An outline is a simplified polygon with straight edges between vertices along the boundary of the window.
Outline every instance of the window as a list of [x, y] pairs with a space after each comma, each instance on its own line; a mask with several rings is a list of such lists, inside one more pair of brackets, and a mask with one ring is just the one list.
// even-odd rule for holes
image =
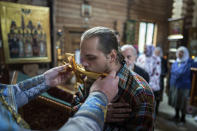
[[143, 53], [144, 49], [144, 46], [147, 45], [152, 45], [154, 41], [154, 37], [155, 31], [154, 32], [155, 28], [155, 24], [153, 23], [140, 22], [139, 35], [139, 42], [138, 40], [139, 52], [142, 53]]

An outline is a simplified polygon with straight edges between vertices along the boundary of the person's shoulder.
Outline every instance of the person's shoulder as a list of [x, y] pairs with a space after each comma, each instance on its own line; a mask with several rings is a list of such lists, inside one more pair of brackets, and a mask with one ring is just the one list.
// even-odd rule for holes
[[151, 89], [149, 85], [144, 78], [137, 74], [138, 73], [132, 72], [131, 73], [131, 74], [133, 78], [132, 85], [134, 89], [134, 90], [138, 90], [139, 92], [139, 90], [143, 91], [147, 91], [145, 90], [149, 91], [150, 90], [151, 92]]
[[178, 63], [177, 59], [176, 62], [175, 60], [172, 64], [172, 66], [176, 66]]
[[139, 74], [138, 72], [139, 72], [143, 73], [148, 74], [144, 69], [137, 65], [134, 65], [134, 71]]
[[153, 92], [149, 85], [142, 77], [135, 73], [134, 72], [133, 79], [132, 83], [131, 88], [133, 88], [133, 95], [137, 105], [138, 102], [138, 104], [143, 103], [149, 103], [153, 104], [154, 96]]
[[135, 64], [134, 65], [134, 71], [137, 70], [141, 70], [142, 68]]
[[194, 60], [190, 58], [187, 60], [187, 62], [192, 63], [194, 62]]
[[135, 72], [145, 79], [148, 83], [149, 81], [149, 74], [142, 68], [137, 65], [134, 65], [134, 72]]
[[190, 66], [194, 64], [194, 60], [190, 58], [186, 60], [184, 64], [187, 66]]
[[140, 54], [137, 59], [138, 60], [145, 59], [146, 58], [145, 54]]

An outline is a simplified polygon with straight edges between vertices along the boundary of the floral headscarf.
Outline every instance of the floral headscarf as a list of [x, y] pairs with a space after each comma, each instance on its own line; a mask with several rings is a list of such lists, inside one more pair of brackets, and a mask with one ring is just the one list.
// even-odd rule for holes
[[[182, 62], [188, 60], [189, 58], [189, 53], [187, 48], [183, 46], [180, 46], [177, 51], [176, 54], [177, 60], [178, 62]], [[183, 57], [182, 58], [178, 58], [178, 53], [181, 51], [183, 51]]]
[[148, 58], [149, 57], [153, 55], [154, 47], [153, 45], [147, 45], [146, 48], [145, 54]]

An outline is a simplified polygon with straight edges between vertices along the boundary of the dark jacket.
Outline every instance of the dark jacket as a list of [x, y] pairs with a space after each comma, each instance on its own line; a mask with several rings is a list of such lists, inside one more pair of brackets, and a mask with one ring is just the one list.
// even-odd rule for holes
[[134, 70], [133, 71], [137, 73], [137, 74], [141, 76], [149, 83], [149, 75], [145, 70], [140, 67], [136, 65], [134, 65]]
[[164, 86], [164, 78], [167, 74], [168, 70], [167, 64], [167, 60], [161, 57], [161, 70], [160, 83], [160, 87], [163, 92]]

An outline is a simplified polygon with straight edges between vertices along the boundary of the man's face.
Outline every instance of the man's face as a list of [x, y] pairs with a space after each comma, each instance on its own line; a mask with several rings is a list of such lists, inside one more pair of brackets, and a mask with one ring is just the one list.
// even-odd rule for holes
[[99, 42], [99, 38], [95, 37], [88, 39], [81, 42], [80, 45], [80, 54], [81, 62], [85, 69], [85, 70], [90, 71], [101, 73], [106, 72], [108, 73], [110, 69], [110, 62], [109, 55], [106, 56], [103, 52], [98, 49]]
[[132, 49], [129, 48], [123, 51], [122, 52], [122, 53], [124, 57], [128, 67], [132, 65], [132, 67], [136, 59], [136, 56], [134, 54]]

